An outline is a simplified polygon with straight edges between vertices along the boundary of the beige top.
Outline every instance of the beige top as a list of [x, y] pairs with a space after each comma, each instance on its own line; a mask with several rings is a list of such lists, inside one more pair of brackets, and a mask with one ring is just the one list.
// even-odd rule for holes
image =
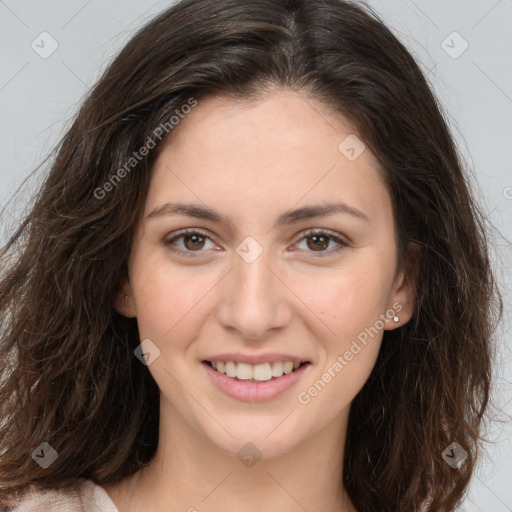
[[105, 490], [91, 480], [85, 479], [79, 479], [76, 485], [65, 489], [57, 490], [43, 489], [30, 491], [20, 499], [15, 507], [10, 509], [15, 512], [119, 512]]

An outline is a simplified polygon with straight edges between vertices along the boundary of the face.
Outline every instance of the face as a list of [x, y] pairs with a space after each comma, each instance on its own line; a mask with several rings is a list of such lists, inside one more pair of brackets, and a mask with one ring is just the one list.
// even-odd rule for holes
[[[129, 278], [122, 286], [115, 307], [126, 316], [136, 318], [145, 353], [149, 353], [148, 367], [161, 391], [161, 412], [222, 449], [235, 453], [249, 441], [269, 457], [293, 449], [322, 431], [335, 419], [347, 418], [350, 405], [374, 368], [384, 330], [397, 327], [392, 315], [396, 312], [402, 326], [411, 316], [411, 293], [402, 272], [396, 268], [397, 252], [391, 200], [381, 176], [375, 156], [356, 137], [354, 129], [343, 118], [316, 101], [291, 91], [275, 90], [252, 104], [219, 96], [202, 100], [174, 129], [154, 168], [143, 217], [138, 225], [128, 264]], [[236, 373], [237, 377], [223, 375], [204, 361], [221, 361], [219, 369]], [[284, 376], [292, 363], [306, 363]], [[328, 205], [341, 205], [329, 212], [319, 210]]]

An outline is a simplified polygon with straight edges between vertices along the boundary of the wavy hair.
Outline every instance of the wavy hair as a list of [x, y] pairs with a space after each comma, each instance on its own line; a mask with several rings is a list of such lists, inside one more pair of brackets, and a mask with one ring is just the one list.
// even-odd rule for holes
[[[121, 480], [152, 460], [158, 442], [159, 390], [147, 368], [132, 353], [140, 342], [136, 320], [118, 314], [112, 304], [121, 278], [127, 276], [127, 260], [136, 224], [144, 205], [154, 163], [165, 139], [138, 161], [136, 167], [114, 183], [113, 178], [164, 122], [191, 99], [223, 94], [240, 100], [255, 99], [271, 87], [286, 88], [322, 102], [349, 120], [378, 159], [393, 203], [400, 263], [414, 281], [416, 300], [413, 318], [401, 328], [385, 331], [376, 366], [351, 405], [343, 470], [339, 474], [358, 512], [450, 511], [462, 500], [474, 471], [490, 396], [493, 351], [492, 336], [503, 307], [490, 262], [487, 226], [441, 108], [413, 57], [370, 7], [346, 0], [183, 0], [171, 6], [140, 29], [111, 62], [84, 99], [70, 127], [53, 152], [51, 166], [27, 213], [1, 249], [0, 308], [0, 496], [4, 503], [27, 487], [60, 488], [83, 476], [99, 484]], [[45, 440], [59, 453], [56, 463], [43, 470], [30, 455]], [[456, 470], [446, 463], [441, 453], [454, 441], [469, 453], [465, 463]], [[416, 268], [407, 248], [416, 247]], [[110, 181], [109, 194], [98, 193]]]

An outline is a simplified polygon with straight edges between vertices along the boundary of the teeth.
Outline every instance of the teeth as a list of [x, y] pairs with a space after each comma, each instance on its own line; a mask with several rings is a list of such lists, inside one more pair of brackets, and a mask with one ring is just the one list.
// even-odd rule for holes
[[225, 372], [228, 377], [232, 377], [233, 378], [237, 376], [237, 371], [236, 367], [237, 367], [236, 363], [232, 362], [226, 362], [225, 365]]
[[273, 362], [272, 365], [271, 370], [273, 378], [274, 377], [278, 377], [283, 375], [283, 363], [281, 362]]
[[253, 378], [253, 369], [252, 365], [244, 363], [238, 363], [236, 366], [236, 377], [241, 380], [248, 380]]
[[253, 379], [260, 381], [269, 381], [272, 377], [272, 372], [271, 367], [269, 363], [264, 363], [262, 364], [258, 364], [251, 368], [253, 375]]
[[283, 370], [285, 374], [288, 374], [292, 372], [293, 370], [293, 362], [287, 362], [283, 363]]
[[300, 366], [300, 362], [294, 362], [290, 361], [282, 362], [265, 363], [254, 365], [243, 363], [236, 363], [231, 361], [223, 362], [220, 361], [216, 362], [212, 362], [212, 367], [220, 373], [225, 374], [229, 377], [241, 380], [270, 381], [273, 377], [280, 377], [291, 372]]

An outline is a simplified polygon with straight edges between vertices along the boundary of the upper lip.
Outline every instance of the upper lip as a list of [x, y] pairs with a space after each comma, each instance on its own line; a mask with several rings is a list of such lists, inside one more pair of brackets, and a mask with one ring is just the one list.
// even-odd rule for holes
[[226, 362], [230, 361], [238, 363], [245, 363], [255, 365], [267, 362], [271, 363], [274, 362], [285, 362], [289, 361], [302, 363], [305, 362], [309, 362], [308, 360], [299, 356], [289, 354], [281, 353], [246, 354], [238, 352], [236, 353], [227, 353], [210, 356], [204, 359], [205, 361], [216, 362], [220, 361], [222, 362]]

